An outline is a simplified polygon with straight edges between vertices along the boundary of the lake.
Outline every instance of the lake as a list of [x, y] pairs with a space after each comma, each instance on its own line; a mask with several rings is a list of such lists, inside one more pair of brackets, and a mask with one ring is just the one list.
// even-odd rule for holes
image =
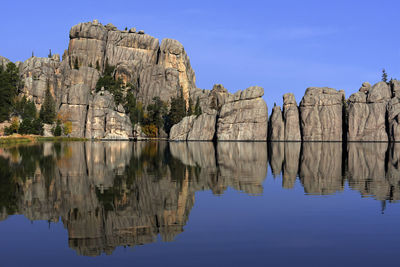
[[400, 245], [400, 162], [400, 144], [372, 143], [339, 143], [187, 142], [174, 143], [162, 142], [50, 142], [0, 147], [0, 253], [2, 266], [230, 266], [376, 266], [387, 264], [397, 264]]

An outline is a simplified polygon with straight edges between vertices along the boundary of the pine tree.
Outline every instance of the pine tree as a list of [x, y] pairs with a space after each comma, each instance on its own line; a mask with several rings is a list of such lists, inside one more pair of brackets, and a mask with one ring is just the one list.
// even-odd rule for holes
[[200, 105], [199, 96], [196, 101], [195, 109], [194, 112], [196, 116], [198, 116], [202, 114], [202, 111]]
[[167, 132], [168, 133], [174, 124], [175, 124], [181, 121], [186, 115], [186, 102], [181, 91], [180, 95], [175, 98], [171, 98], [171, 105], [170, 110], [167, 116], [165, 124], [165, 128]]
[[40, 113], [40, 117], [43, 122], [48, 124], [52, 124], [54, 121], [56, 117], [55, 106], [55, 102], [52, 95], [50, 91], [50, 84], [48, 79], [47, 81], [47, 85], [44, 102], [41, 108]]
[[50, 48], [49, 51], [48, 58], [52, 58], [52, 53]]
[[54, 129], [54, 136], [61, 136], [62, 133], [61, 122], [60, 120], [57, 120], [56, 127]]
[[382, 80], [383, 82], [387, 82], [388, 76], [384, 68], [382, 71]]
[[15, 103], [15, 99], [21, 82], [19, 77], [19, 73], [18, 69], [15, 64], [11, 62], [7, 64], [6, 69], [0, 68], [0, 123], [8, 119]]
[[190, 116], [194, 114], [194, 109], [193, 102], [192, 98], [189, 97], [189, 105], [187, 111], [187, 116]]

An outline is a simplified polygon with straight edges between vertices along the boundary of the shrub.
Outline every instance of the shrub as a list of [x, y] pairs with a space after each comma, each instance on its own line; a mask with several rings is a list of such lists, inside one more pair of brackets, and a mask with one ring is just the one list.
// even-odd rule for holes
[[142, 128], [143, 131], [146, 136], [151, 137], [157, 137], [158, 135], [158, 130], [157, 126], [154, 125], [154, 124], [150, 124], [148, 125], [144, 125]]

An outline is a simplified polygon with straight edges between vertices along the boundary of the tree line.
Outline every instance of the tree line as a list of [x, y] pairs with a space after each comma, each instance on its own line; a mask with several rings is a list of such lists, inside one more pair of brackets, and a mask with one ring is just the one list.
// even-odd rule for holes
[[[125, 85], [121, 78], [116, 79], [114, 75], [115, 67], [109, 65], [106, 60], [105, 68], [103, 74], [99, 79], [96, 85], [96, 91], [99, 91], [103, 88], [113, 94], [115, 103], [117, 106], [121, 103], [124, 107], [125, 111], [129, 115], [132, 125], [140, 124], [144, 133], [150, 137], [158, 137], [163, 132], [168, 134], [173, 125], [181, 121], [186, 116], [195, 115], [199, 116], [202, 112], [199, 99], [197, 99], [195, 105], [190, 97], [189, 99], [188, 107], [186, 107], [186, 101], [184, 98], [182, 89], [181, 88], [177, 96], [170, 99], [170, 106], [168, 109], [168, 103], [164, 102], [158, 97], [154, 97], [145, 110], [142, 102], [138, 101], [135, 95], [137, 88], [129, 82]], [[126, 93], [124, 96], [124, 90]]]
[[71, 132], [72, 128], [71, 122], [63, 121], [57, 117], [55, 102], [50, 90], [50, 82], [47, 80], [44, 100], [39, 112], [38, 111], [34, 102], [26, 98], [26, 96], [18, 96], [18, 90], [24, 86], [20, 78], [18, 69], [14, 63], [10, 62], [6, 67], [0, 66], [0, 122], [3, 122], [11, 118], [10, 126], [4, 128], [4, 135], [11, 135], [15, 133], [26, 134], [43, 135], [44, 131], [43, 126], [46, 124], [52, 124], [56, 123], [52, 130], [55, 136], [60, 136], [63, 132], [66, 136]]

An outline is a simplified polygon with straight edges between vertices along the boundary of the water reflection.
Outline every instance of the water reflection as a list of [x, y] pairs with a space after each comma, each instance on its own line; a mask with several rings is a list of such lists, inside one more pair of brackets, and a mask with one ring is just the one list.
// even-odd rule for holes
[[298, 178], [306, 194], [321, 195], [332, 194], [344, 190], [346, 183], [363, 196], [371, 196], [384, 203], [400, 200], [400, 145], [351, 143], [344, 146], [340, 143], [266, 143], [222, 142], [217, 144], [200, 142], [178, 143], [160, 142], [156, 143], [142, 142], [137, 143], [121, 142], [73, 142], [67, 143], [44, 143], [0, 148], [0, 220], [5, 220], [9, 215], [22, 214], [30, 220], [61, 221], [68, 232], [69, 246], [79, 254], [95, 256], [104, 253], [111, 254], [117, 246], [132, 246], [155, 242], [158, 235], [165, 241], [172, 241], [181, 232], [188, 221], [189, 214], [195, 203], [195, 192], [210, 189], [214, 194], [221, 195], [230, 187], [250, 195], [260, 195], [263, 191], [263, 183], [267, 176], [268, 161], [273, 175], [282, 179], [282, 188], [293, 189]]

